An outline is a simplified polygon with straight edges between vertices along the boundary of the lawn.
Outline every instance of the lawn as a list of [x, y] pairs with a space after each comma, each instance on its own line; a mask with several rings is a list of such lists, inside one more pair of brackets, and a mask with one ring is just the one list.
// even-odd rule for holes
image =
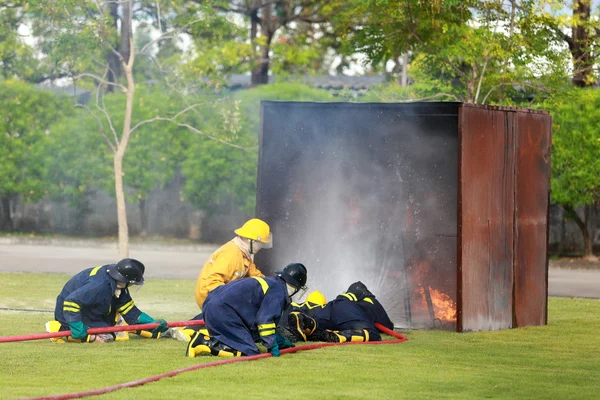
[[[600, 348], [596, 339], [600, 328], [600, 301], [585, 299], [549, 299], [549, 326], [463, 334], [435, 331], [407, 331], [408, 343], [371, 346], [345, 346], [320, 349], [272, 358], [193, 371], [135, 388], [122, 390], [93, 398], [116, 399], [163, 399], [167, 398], [246, 399], [424, 399], [443, 398], [466, 399], [496, 398], [551, 399], [596, 399], [600, 385]], [[0, 398], [5, 399], [61, 394], [101, 388], [216, 360], [212, 357], [185, 358], [185, 343], [169, 339], [149, 340], [135, 338], [129, 341], [104, 345], [74, 344], [53, 344], [49, 340], [1, 344]], [[68, 276], [57, 275], [0, 273], [0, 307], [51, 309], [55, 298]], [[140, 308], [153, 316], [176, 320], [190, 318], [197, 310], [192, 294], [194, 282], [177, 280], [151, 280], [133, 297]], [[43, 332], [43, 323], [53, 314], [38, 312], [0, 311], [0, 336]]]

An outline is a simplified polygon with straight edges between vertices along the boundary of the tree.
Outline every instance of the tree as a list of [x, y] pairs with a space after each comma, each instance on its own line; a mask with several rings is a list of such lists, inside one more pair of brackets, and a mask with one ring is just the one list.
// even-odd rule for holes
[[60, 119], [67, 111], [67, 100], [51, 92], [42, 90], [37, 90], [29, 84], [14, 80], [0, 82], [0, 109], [2, 109], [2, 118], [0, 118], [0, 154], [0, 194], [2, 213], [0, 220], [0, 229], [10, 230], [14, 228], [10, 210], [12, 202], [19, 196], [26, 200], [36, 200], [44, 196], [48, 189], [44, 180], [47, 137], [52, 134], [51, 125]]
[[427, 3], [416, 0], [355, 0], [353, 8], [336, 20], [336, 28], [341, 36], [346, 35], [352, 50], [366, 53], [369, 63], [378, 65], [395, 63], [393, 73], [400, 74], [399, 57], [403, 54], [412, 53], [410, 76], [414, 84], [406, 92], [421, 98], [442, 98], [473, 103], [510, 103], [516, 85], [534, 92], [543, 92], [549, 90], [545, 84], [549, 74], [553, 80], [559, 74], [564, 77], [564, 62], [555, 49], [550, 50], [540, 45], [542, 35], [530, 27], [528, 21], [535, 9], [527, 2], [491, 0], [471, 0], [467, 1], [439, 0]]
[[[215, 10], [226, 15], [231, 14], [242, 15], [249, 28], [247, 41], [239, 42], [237, 48], [251, 63], [251, 84], [254, 86], [269, 83], [269, 72], [272, 66], [272, 50], [274, 45], [280, 48], [280, 60], [286, 59], [290, 52], [297, 52], [293, 55], [297, 61], [298, 50], [303, 54], [300, 58], [307, 57], [311, 58], [315, 57], [315, 50], [319, 44], [306, 35], [306, 24], [325, 24], [345, 2], [341, 1], [307, 0], [236, 0], [232, 1], [217, 1], [212, 3]], [[291, 46], [290, 37], [292, 31], [299, 29], [300, 34], [296, 39], [298, 43], [303, 41], [311, 46]], [[274, 43], [277, 33], [284, 29], [289, 33], [278, 43]], [[198, 0], [194, 1], [199, 4], [205, 3]]]
[[[584, 253], [586, 257], [593, 257], [593, 239], [589, 233], [589, 216], [591, 207], [600, 200], [600, 137], [600, 94], [597, 90], [589, 89], [573, 89], [565, 95], [547, 101], [543, 106], [551, 111], [553, 116], [552, 173], [551, 184], [551, 197], [553, 202], [562, 206], [567, 213], [568, 217], [573, 219], [581, 231], [584, 242]], [[580, 217], [575, 210], [580, 206], [584, 206], [584, 218]]]
[[[112, 154], [115, 194], [117, 206], [119, 241], [119, 256], [125, 258], [128, 254], [129, 232], [127, 222], [124, 182], [124, 159], [132, 134], [145, 125], [157, 121], [166, 121], [199, 134], [205, 134], [185, 121], [187, 115], [201, 104], [191, 104], [178, 111], [172, 112], [162, 116], [158, 113], [152, 118], [138, 120], [133, 111], [136, 97], [136, 86], [134, 67], [137, 57], [144, 56], [155, 59], [152, 49], [154, 44], [177, 37], [190, 26], [200, 21], [200, 19], [192, 20], [183, 25], [168, 29], [162, 34], [136, 51], [133, 36], [133, 24], [134, 14], [141, 12], [142, 8], [134, 8], [134, 0], [122, 0], [117, 2], [121, 7], [118, 26], [120, 30], [116, 30], [110, 6], [116, 2], [108, 0], [60, 0], [49, 2], [39, 0], [34, 2], [37, 11], [46, 16], [44, 38], [41, 44], [41, 49], [55, 60], [60, 60], [60, 68], [71, 77], [75, 83], [86, 85], [86, 80], [93, 82], [93, 100], [91, 105], [85, 104], [76, 104], [93, 115], [98, 124], [99, 130]], [[123, 116], [118, 125], [107, 109], [105, 98], [106, 88], [111, 86], [118, 90], [113, 95], [124, 95], [124, 107]], [[117, 58], [123, 75], [121, 79], [111, 81], [107, 78], [111, 72], [115, 78], [119, 76], [112, 68], [108, 54]], [[115, 47], [118, 40], [119, 48]]]
[[[600, 21], [592, 12], [592, 0], [572, 0], [571, 7], [565, 7], [565, 2], [561, 0], [550, 0], [539, 4], [537, 13], [531, 17], [530, 23], [538, 30], [546, 32], [547, 39], [546, 46], [559, 46], [566, 43], [571, 56], [572, 66], [572, 82], [579, 87], [586, 87], [593, 86], [598, 80], [598, 47], [600, 43]], [[570, 15], [568, 10], [570, 8]]]

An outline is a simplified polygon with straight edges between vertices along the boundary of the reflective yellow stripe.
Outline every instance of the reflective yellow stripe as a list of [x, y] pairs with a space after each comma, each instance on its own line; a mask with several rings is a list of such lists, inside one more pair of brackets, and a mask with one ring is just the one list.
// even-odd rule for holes
[[352, 293], [350, 292], [347, 293], [352, 297], [354, 301], [358, 301], [357, 297]]
[[291, 304], [292, 307], [297, 307], [297, 308], [301, 307], [307, 303], [305, 302], [300, 304], [293, 302]]
[[63, 311], [68, 311], [76, 313], [78, 313], [81, 311], [78, 309], [76, 309], [68, 307], [63, 307]]
[[267, 324], [264, 324], [258, 325], [258, 330], [270, 329], [274, 329], [276, 327], [275, 323], [271, 323]]
[[97, 266], [99, 267], [95, 267], [90, 273], [89, 276], [93, 276], [96, 275], [97, 271], [101, 268], [101, 266]]
[[132, 304], [126, 309], [122, 311], [120, 311], [118, 312], [122, 315], [126, 315], [134, 306], [133, 302], [131, 302]]
[[80, 307], [77, 303], [66, 301], [64, 302], [64, 306], [72, 307], [78, 309], [80, 309]]
[[129, 308], [134, 305], [134, 301], [132, 300], [131, 300], [119, 308], [118, 309], [119, 312], [121, 312], [128, 308]]
[[363, 300], [372, 304], [374, 304], [374, 302], [369, 298], [364, 298]]
[[355, 301], [350, 294], [351, 293], [344, 293], [340, 295], [343, 296], [347, 298], [351, 301]]
[[274, 329], [272, 330], [265, 331], [259, 332], [260, 337], [261, 336], [266, 336], [275, 334], [275, 330]]
[[263, 294], [266, 294], [267, 290], [268, 292], [269, 287], [267, 283], [263, 278], [259, 277], [252, 277], [255, 279], [259, 282], [262, 288], [263, 292]]

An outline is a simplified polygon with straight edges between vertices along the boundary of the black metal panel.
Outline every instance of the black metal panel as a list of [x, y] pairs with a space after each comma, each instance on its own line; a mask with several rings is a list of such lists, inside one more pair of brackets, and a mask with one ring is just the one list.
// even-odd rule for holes
[[[261, 109], [261, 129], [258, 177], [257, 215], [271, 224], [274, 234], [274, 248], [259, 252], [256, 262], [263, 271], [272, 271], [296, 260], [305, 263], [309, 271], [309, 287], [323, 292], [330, 298], [343, 291], [354, 281], [361, 280], [379, 297], [397, 326], [430, 326], [441, 316], [437, 297], [442, 293], [456, 301], [458, 149], [458, 103], [361, 103], [325, 103], [263, 102]], [[432, 307], [428, 307], [430, 295]]]

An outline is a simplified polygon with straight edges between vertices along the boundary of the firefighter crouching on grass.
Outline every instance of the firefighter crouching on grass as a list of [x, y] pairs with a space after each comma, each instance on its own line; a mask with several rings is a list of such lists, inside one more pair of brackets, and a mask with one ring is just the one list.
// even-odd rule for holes
[[195, 298], [200, 310], [209, 293], [217, 287], [247, 276], [252, 277], [265, 277], [253, 262], [254, 256], [261, 248], [272, 248], [273, 240], [269, 225], [263, 221], [255, 218], [248, 221], [241, 227], [235, 230], [236, 237], [216, 250], [206, 262], [200, 271], [195, 289]]
[[[244, 277], [265, 277], [254, 263], [254, 255], [262, 248], [271, 248], [273, 244], [273, 238], [268, 224], [262, 220], [254, 218], [249, 220], [241, 227], [233, 231], [237, 236], [222, 246], [213, 253], [203, 266], [198, 276], [194, 294], [197, 305], [201, 309], [209, 293], [220, 286]], [[192, 336], [201, 328], [197, 326], [179, 328], [171, 331], [168, 334], [178, 340], [189, 342]], [[195, 320], [204, 319], [201, 313], [190, 319]]]
[[296, 263], [287, 265], [282, 271], [277, 271], [275, 277], [256, 277], [237, 280], [218, 287], [209, 294], [203, 305], [203, 315], [209, 336], [197, 331], [188, 345], [186, 354], [190, 358], [203, 353], [226, 357], [239, 357], [261, 354], [253, 338], [258, 337], [273, 356], [280, 356], [280, 350], [294, 345], [276, 333], [276, 327], [284, 310], [288, 307], [291, 298], [301, 290], [306, 290], [307, 270], [303, 264]]
[[[161, 319], [156, 320], [138, 309], [130, 295], [129, 290], [130, 285], [143, 285], [145, 268], [141, 262], [135, 259], [125, 258], [117, 263], [86, 269], [72, 277], [66, 284], [57, 298], [55, 313], [55, 321], [50, 321], [47, 325], [48, 332], [56, 332], [70, 329], [73, 334], [66, 339], [70, 341], [83, 342], [100, 342], [105, 343], [115, 340], [115, 335], [111, 333], [88, 335], [87, 329], [114, 326], [117, 320], [117, 312], [130, 325], [137, 324], [160, 323], [153, 331], [141, 331], [135, 332], [145, 337], [159, 337], [160, 333], [168, 330], [166, 321]], [[55, 338], [55, 342], [65, 342], [61, 339]]]
[[324, 304], [325, 297], [320, 294], [314, 295], [315, 291], [309, 295], [306, 302], [290, 307], [286, 318], [278, 328], [279, 333], [293, 342], [300, 341], [349, 342], [358, 342], [381, 341], [381, 336], [374, 323], [378, 323], [389, 329], [394, 328], [392, 323], [383, 307], [363, 283], [359, 281], [352, 284], [345, 293], [338, 295], [334, 301]]

